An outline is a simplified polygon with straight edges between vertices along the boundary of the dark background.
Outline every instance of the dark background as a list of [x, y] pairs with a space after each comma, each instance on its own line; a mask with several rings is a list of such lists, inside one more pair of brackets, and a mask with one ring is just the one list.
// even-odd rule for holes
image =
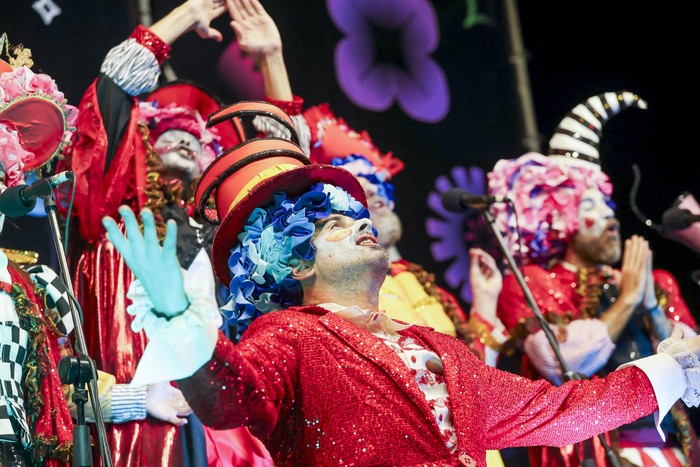
[[[627, 110], [606, 124], [600, 147], [603, 168], [615, 184], [614, 195], [624, 237], [637, 233], [647, 236], [655, 252], [655, 266], [675, 272], [690, 307], [700, 314], [700, 286], [689, 277], [700, 265], [697, 252], [662, 237], [642, 224], [630, 211], [628, 198], [633, 178], [631, 164], [638, 164], [643, 175], [637, 204], [655, 222], [684, 190], [700, 197], [696, 165], [696, 92], [690, 46], [694, 28], [693, 16], [674, 8], [640, 8], [636, 2], [519, 2], [520, 21], [542, 151], [558, 122], [568, 110], [593, 95], [606, 91], [626, 89], [634, 91], [649, 102], [649, 110]], [[277, 23], [284, 40], [286, 61], [294, 92], [304, 97], [308, 105], [326, 102], [355, 129], [367, 129], [380, 150], [390, 151], [406, 162], [407, 168], [395, 178], [397, 209], [404, 223], [405, 233], [399, 246], [405, 257], [441, 274], [447, 264], [434, 261], [430, 254], [431, 239], [425, 232], [425, 219], [433, 215], [425, 202], [436, 178], [458, 165], [479, 166], [488, 172], [499, 158], [517, 157], [525, 152], [513, 73], [509, 60], [507, 26], [501, 1], [433, 1], [439, 19], [440, 45], [434, 56], [448, 78], [452, 109], [444, 120], [431, 125], [410, 119], [396, 105], [384, 112], [372, 112], [357, 107], [346, 98], [336, 81], [332, 52], [342, 36], [333, 24], [322, 1], [270, 0], [263, 3]], [[138, 21], [137, 2], [70, 0], [51, 0], [62, 12], [47, 26], [27, 2], [6, 2], [0, 25], [13, 42], [32, 48], [37, 69], [53, 76], [73, 105], [96, 74], [105, 53], [129, 34]], [[218, 72], [217, 60], [234, 37], [225, 17], [213, 22], [225, 35], [223, 43], [203, 40], [189, 32], [174, 44], [170, 64], [179, 77], [201, 83], [227, 102], [260, 96], [237, 93]], [[25, 229], [17, 236], [11, 224], [4, 233], [5, 241], [34, 242], [38, 228]], [[463, 28], [468, 6], [491, 19], [489, 24]], [[151, 2], [153, 18], [160, 18], [179, 2], [156, 0]], [[35, 248], [50, 253], [52, 243], [43, 235]]]

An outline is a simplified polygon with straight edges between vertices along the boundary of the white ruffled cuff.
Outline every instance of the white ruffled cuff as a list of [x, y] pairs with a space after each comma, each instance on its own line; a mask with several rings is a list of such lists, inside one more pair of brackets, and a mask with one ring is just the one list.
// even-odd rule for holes
[[126, 297], [133, 301], [127, 308], [127, 312], [134, 317], [131, 327], [134, 332], [145, 331], [149, 341], [139, 362], [131, 385], [146, 385], [158, 382], [175, 380], [189, 377], [206, 363], [212, 357], [218, 336], [218, 325], [221, 321], [219, 311], [212, 303], [208, 296], [189, 282], [185, 276], [185, 292], [190, 304], [187, 310], [178, 316], [168, 319], [156, 316], [153, 312], [153, 304], [139, 280], [133, 280]]
[[671, 355], [678, 363], [681, 367], [683, 371], [686, 383], [686, 390], [681, 398], [686, 405], [690, 407], [697, 407], [700, 403], [700, 362], [696, 354], [689, 350], [687, 343], [683, 340], [671, 338], [667, 338], [658, 345], [657, 353], [665, 353]]

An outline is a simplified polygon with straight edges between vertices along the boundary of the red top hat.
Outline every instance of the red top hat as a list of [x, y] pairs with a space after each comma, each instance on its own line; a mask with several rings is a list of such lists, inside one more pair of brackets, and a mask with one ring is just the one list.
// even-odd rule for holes
[[[236, 244], [252, 211], [257, 207], [266, 205], [272, 201], [274, 193], [283, 191], [292, 196], [304, 193], [312, 184], [322, 182], [337, 186], [343, 189], [366, 207], [364, 191], [358, 180], [345, 169], [328, 165], [312, 164], [297, 145], [289, 141], [275, 138], [256, 138], [242, 143], [227, 151], [214, 161], [203, 173], [196, 189], [195, 200], [203, 214], [211, 221], [222, 220], [213, 239], [212, 258], [215, 273], [224, 284], [230, 281], [228, 262], [230, 251]], [[264, 105], [275, 107], [268, 103], [252, 102], [241, 102], [211, 115], [209, 119], [209, 126], [220, 124], [245, 113], [254, 112], [254, 108]], [[270, 115], [267, 108], [261, 113], [292, 123], [278, 107], [279, 115]], [[215, 202], [215, 214], [203, 208], [211, 196]]]

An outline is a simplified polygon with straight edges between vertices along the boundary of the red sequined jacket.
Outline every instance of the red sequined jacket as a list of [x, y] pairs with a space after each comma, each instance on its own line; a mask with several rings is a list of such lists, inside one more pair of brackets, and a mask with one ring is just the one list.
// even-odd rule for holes
[[[245, 425], [264, 442], [278, 465], [460, 465], [485, 466], [485, 450], [526, 445], [563, 445], [585, 439], [603, 430], [608, 430], [655, 411], [657, 404], [648, 378], [638, 368], [628, 368], [615, 372], [606, 378], [572, 382], [556, 387], [543, 380], [533, 381], [486, 366], [461, 341], [424, 327], [414, 326], [402, 332], [436, 352], [442, 358], [457, 437], [457, 453], [448, 451], [430, 409], [411, 372], [395, 353], [378, 338], [348, 321], [319, 307], [295, 307], [261, 316], [249, 328], [236, 346], [220, 333], [212, 359], [192, 376], [179, 382], [180, 388], [203, 423], [216, 429]], [[590, 416], [601, 407], [606, 407], [605, 412]]]

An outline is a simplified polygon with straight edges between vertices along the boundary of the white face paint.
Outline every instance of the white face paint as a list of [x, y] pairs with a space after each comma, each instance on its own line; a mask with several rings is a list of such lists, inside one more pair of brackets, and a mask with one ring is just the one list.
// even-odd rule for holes
[[183, 179], [191, 179], [199, 175], [200, 172], [197, 163], [197, 158], [201, 156], [203, 152], [203, 148], [200, 142], [194, 135], [183, 130], [175, 129], [166, 131], [160, 135], [153, 146], [154, 149], [164, 163], [164, 172]]
[[355, 220], [347, 216], [333, 214], [327, 218], [316, 223], [316, 230], [312, 239], [316, 252], [314, 263], [317, 279], [340, 285], [348, 280], [353, 281], [358, 279], [367, 273], [370, 269], [379, 268], [384, 275], [388, 267], [388, 256], [372, 233], [372, 222], [368, 219]]
[[597, 188], [589, 188], [583, 194], [578, 211], [578, 229], [573, 238], [572, 247], [581, 259], [590, 264], [603, 264], [612, 265], [621, 259], [621, 241], [619, 231], [619, 223], [614, 212], [607, 204], [604, 196]]
[[402, 235], [402, 225], [400, 220], [394, 211], [394, 202], [380, 195], [375, 185], [360, 175], [358, 179], [364, 189], [367, 200], [368, 208], [373, 225], [377, 231], [377, 238], [380, 244], [383, 248], [387, 249], [395, 245], [400, 239]]
[[607, 204], [604, 196], [602, 192], [595, 188], [588, 188], [583, 194], [578, 211], [578, 218], [579, 226], [578, 230], [581, 235], [593, 237], [600, 237], [607, 227], [609, 220], [614, 218], [615, 213]]

